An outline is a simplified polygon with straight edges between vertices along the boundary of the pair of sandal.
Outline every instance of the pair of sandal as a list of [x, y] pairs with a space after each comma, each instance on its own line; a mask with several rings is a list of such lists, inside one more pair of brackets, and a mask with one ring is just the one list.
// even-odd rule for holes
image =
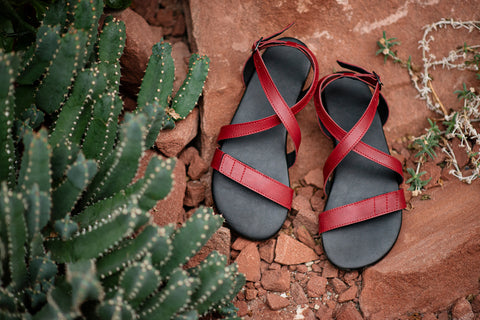
[[[348, 70], [335, 73], [319, 79], [318, 64], [312, 52], [300, 40], [293, 38], [274, 39], [287, 29], [254, 43], [251, 56], [244, 68], [245, 91], [230, 125], [222, 127], [218, 139], [222, 146], [216, 149], [211, 166], [215, 169], [212, 178], [212, 189], [215, 205], [233, 230], [245, 237], [256, 240], [267, 239], [276, 234], [282, 226], [291, 207], [294, 192], [289, 186], [288, 168], [294, 163], [301, 138], [300, 129], [295, 116], [313, 97], [320, 126], [324, 133], [333, 140], [335, 147], [326, 161], [323, 171], [325, 180], [324, 191], [328, 196], [324, 211], [319, 216], [319, 229], [324, 250], [329, 260], [338, 267], [348, 269], [360, 268], [374, 263], [386, 255], [396, 241], [401, 225], [401, 213], [405, 206], [404, 194], [398, 185], [403, 181], [402, 164], [390, 155], [382, 127], [388, 116], [388, 106], [380, 92], [382, 84], [377, 74], [339, 61], [340, 66]], [[287, 132], [294, 142], [295, 150], [287, 155], [286, 150]], [[307, 90], [301, 91], [312, 68], [314, 80]]]

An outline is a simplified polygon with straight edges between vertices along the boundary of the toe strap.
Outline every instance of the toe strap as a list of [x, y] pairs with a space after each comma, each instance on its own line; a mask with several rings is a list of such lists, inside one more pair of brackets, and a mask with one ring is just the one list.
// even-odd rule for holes
[[345, 226], [370, 219], [386, 214], [404, 209], [406, 207], [406, 203], [403, 190], [400, 189], [396, 191], [387, 193], [332, 209], [322, 212], [319, 216], [319, 232], [322, 233], [327, 231]]
[[225, 153], [217, 148], [215, 151], [211, 166], [214, 169], [231, 179], [253, 191], [290, 210], [293, 197], [293, 189], [277, 181], [254, 169], [242, 162]]

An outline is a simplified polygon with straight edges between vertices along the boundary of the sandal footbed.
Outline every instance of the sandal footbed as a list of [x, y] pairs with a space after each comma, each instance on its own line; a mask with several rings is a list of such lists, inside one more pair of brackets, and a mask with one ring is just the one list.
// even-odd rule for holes
[[[344, 269], [355, 269], [370, 265], [376, 262], [386, 255], [393, 246], [398, 236], [401, 225], [401, 210], [378, 217], [322, 233], [322, 242], [326, 255], [333, 264]], [[335, 170], [325, 208], [327, 210], [376, 196], [385, 193], [398, 190], [398, 183], [395, 175], [392, 171], [351, 151], [342, 161]], [[371, 88], [361, 81], [351, 78], [340, 78], [329, 84], [322, 93], [322, 101], [328, 113], [339, 126], [348, 131], [353, 127], [365, 111], [372, 96]], [[362, 140], [365, 143], [389, 154], [389, 151], [381, 121], [377, 110], [374, 120]]]
[[[229, 225], [234, 231], [247, 238], [258, 240], [270, 238], [281, 228], [287, 216], [287, 209], [243, 186], [214, 170], [212, 178], [212, 192], [216, 208], [224, 217]], [[270, 177], [288, 186], [289, 180], [286, 156], [286, 130], [283, 125], [279, 125], [266, 131], [243, 137], [223, 141], [221, 147], [222, 151], [243, 162]], [[266, 49], [262, 57], [274, 82], [285, 101], [289, 106], [293, 106], [300, 95], [310, 69], [310, 61], [298, 50], [290, 47], [278, 46]], [[256, 72], [252, 72], [251, 78], [246, 80], [246, 89], [232, 120], [232, 124], [242, 123], [260, 119], [275, 114], [263, 91]], [[292, 38], [281, 38], [302, 44], [299, 40]]]

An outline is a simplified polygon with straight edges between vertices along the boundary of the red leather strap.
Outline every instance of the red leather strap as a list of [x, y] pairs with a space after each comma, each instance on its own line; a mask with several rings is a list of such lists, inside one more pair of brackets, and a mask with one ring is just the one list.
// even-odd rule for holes
[[[403, 169], [400, 161], [388, 154], [374, 148], [361, 140], [371, 125], [381, 101], [385, 102], [380, 93], [381, 84], [379, 76], [374, 73], [369, 73], [362, 68], [339, 62], [341, 66], [360, 73], [342, 72], [324, 77], [319, 83], [315, 97], [315, 106], [319, 120], [329, 135], [338, 141], [336, 146], [326, 161], [324, 168], [324, 189], [326, 193], [328, 180], [338, 165], [349, 152], [353, 151], [372, 161], [377, 163], [395, 172], [400, 184], [403, 180]], [[330, 116], [324, 107], [321, 98], [321, 92], [328, 84], [342, 77], [350, 77], [361, 81], [374, 88], [371, 100], [362, 116], [349, 132], [341, 128]], [[394, 191], [323, 212], [319, 216], [319, 233], [373, 218], [377, 216], [403, 209], [406, 207], [403, 190]], [[386, 104], [381, 106], [387, 108]], [[389, 113], [384, 111], [384, 115]]]
[[293, 189], [267, 176], [223, 152], [218, 147], [215, 151], [211, 166], [216, 170], [233, 180], [286, 208], [290, 210], [293, 197]]
[[319, 232], [322, 233], [334, 229], [370, 219], [396, 211], [404, 209], [406, 206], [403, 189], [380, 195], [357, 202], [328, 210], [319, 214]]
[[[314, 94], [319, 79], [318, 64], [314, 55], [308, 48], [295, 42], [273, 39], [292, 25], [288, 25], [285, 29], [266, 38], [262, 38], [254, 43], [252, 49], [252, 55], [254, 66], [265, 94], [275, 112], [272, 116], [250, 122], [226, 125], [221, 128], [217, 141], [245, 136], [265, 131], [278, 125], [283, 124], [293, 141], [297, 153], [301, 140], [301, 133], [295, 115], [306, 106]], [[285, 46], [294, 48], [306, 55], [312, 65], [313, 73], [313, 80], [308, 90], [301, 100], [293, 106], [289, 107], [279, 92], [270, 75], [259, 51], [274, 46]], [[219, 149], [216, 149], [211, 166], [222, 174], [284, 207], [290, 209], [293, 196], [293, 189], [265, 175], [253, 168], [223, 152]]]
[[[281, 45], [291, 47], [299, 50], [306, 55], [312, 65], [313, 75], [312, 83], [303, 98], [288, 110], [277, 104], [272, 104], [272, 106], [277, 113], [276, 108], [280, 109], [283, 115], [291, 112], [294, 116], [305, 107], [311, 99], [315, 92], [319, 78], [318, 63], [313, 53], [308, 48], [294, 42], [277, 40], [265, 40], [261, 39], [253, 45], [255, 51], [253, 54], [255, 57], [259, 50], [265, 49], [269, 47]], [[278, 114], [273, 115], [259, 120], [237, 124], [232, 124], [221, 127], [217, 140], [220, 141], [249, 135], [268, 130], [282, 123], [282, 120]], [[271, 78], [268, 73], [263, 73], [263, 77], [259, 80], [269, 82]], [[293, 119], [288, 115], [284, 117], [288, 122], [288, 126], [295, 127], [295, 125], [291, 123]], [[260, 62], [257, 57], [257, 62], [262, 68], [263, 61]], [[298, 133], [294, 133], [295, 136], [291, 139], [297, 139]], [[279, 92], [273, 84], [275, 91]], [[275, 98], [279, 99], [274, 92]], [[295, 143], [295, 147], [298, 148], [297, 143]], [[257, 64], [255, 64], [255, 68], [257, 68]], [[270, 88], [266, 90], [270, 92]]]

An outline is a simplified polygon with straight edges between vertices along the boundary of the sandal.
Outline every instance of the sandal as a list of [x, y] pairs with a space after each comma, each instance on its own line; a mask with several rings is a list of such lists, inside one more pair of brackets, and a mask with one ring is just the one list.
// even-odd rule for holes
[[[314, 93], [318, 78], [318, 65], [312, 52], [299, 40], [292, 38], [274, 39], [290, 27], [270, 36], [256, 41], [252, 48], [252, 55], [245, 65], [244, 74], [245, 91], [230, 125], [221, 128], [217, 141], [221, 142], [221, 147], [215, 150], [211, 166], [215, 169], [212, 178], [212, 192], [216, 208], [224, 217], [232, 229], [244, 237], [256, 240], [261, 240], [269, 238], [276, 234], [283, 224], [291, 206], [293, 191], [289, 186], [288, 167], [294, 163], [296, 152], [300, 144], [301, 134], [295, 116], [310, 100]], [[287, 132], [295, 144], [295, 151], [286, 155], [286, 142]], [[306, 93], [302, 91], [312, 66], [314, 79]], [[264, 55], [260, 55], [260, 51], [265, 49]]]
[[401, 162], [390, 155], [383, 128], [388, 116], [388, 106], [380, 92], [382, 84], [378, 75], [374, 72], [370, 73], [362, 68], [338, 61], [340, 66], [352, 71], [343, 71], [329, 75], [320, 80], [315, 98], [315, 105], [320, 125], [325, 134], [334, 141], [335, 147], [323, 167], [325, 193], [328, 197], [324, 210], [319, 216], [319, 225], [324, 251], [331, 262], [338, 267], [345, 269], [356, 269], [375, 263], [388, 253], [396, 241], [401, 227], [402, 211], [406, 206], [403, 190], [398, 188], [403, 180], [403, 172]]

